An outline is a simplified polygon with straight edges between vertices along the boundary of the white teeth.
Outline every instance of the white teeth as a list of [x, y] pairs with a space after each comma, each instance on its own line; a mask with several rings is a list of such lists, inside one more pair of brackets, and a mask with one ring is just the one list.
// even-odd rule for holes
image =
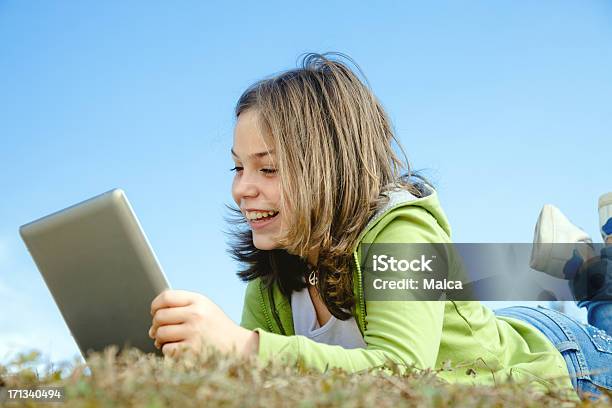
[[278, 212], [276, 211], [254, 212], [246, 211], [246, 218], [250, 220], [254, 220], [274, 215]]

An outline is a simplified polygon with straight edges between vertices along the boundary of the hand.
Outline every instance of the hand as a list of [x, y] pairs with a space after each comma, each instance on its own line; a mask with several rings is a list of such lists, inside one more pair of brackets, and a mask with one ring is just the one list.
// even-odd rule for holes
[[206, 297], [197, 293], [179, 290], [165, 290], [153, 300], [151, 305], [152, 325], [149, 331], [149, 335], [154, 341], [155, 347], [161, 350], [165, 356], [176, 354], [183, 345], [194, 350], [199, 351], [203, 345], [209, 344], [214, 346], [222, 352], [229, 352], [233, 351], [244, 356], [257, 353], [259, 344], [259, 338], [258, 333], [241, 327], [235, 324], [219, 307]]

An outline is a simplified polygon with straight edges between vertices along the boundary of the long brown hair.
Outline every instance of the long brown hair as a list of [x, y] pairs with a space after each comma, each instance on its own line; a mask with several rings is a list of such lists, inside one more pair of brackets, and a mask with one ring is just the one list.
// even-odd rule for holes
[[[248, 87], [238, 100], [235, 110], [236, 119], [245, 111], [253, 109], [258, 115], [260, 129], [273, 138], [281, 192], [280, 211], [287, 222], [286, 233], [279, 243], [279, 249], [267, 251], [256, 249], [250, 229], [244, 228], [246, 221], [238, 208], [229, 207], [233, 215], [228, 220], [239, 227], [231, 233], [230, 254], [246, 266], [237, 274], [244, 282], [260, 277], [268, 286], [276, 279], [283, 294], [289, 298], [293, 291], [306, 287], [303, 277], [308, 270], [314, 268], [318, 270], [318, 290], [324, 302], [332, 314], [342, 320], [349, 319], [354, 302], [352, 282], [353, 253], [360, 233], [378, 208], [387, 201], [382, 189], [391, 183], [399, 184], [418, 197], [422, 195], [417, 183], [410, 182], [410, 165], [399, 160], [392, 147], [393, 140], [404, 153], [395, 136], [387, 114], [369, 87], [341, 59], [349, 60], [363, 74], [355, 62], [342, 53], [305, 54], [300, 67], [261, 80]], [[318, 249], [317, 265], [308, 265], [307, 259], [309, 252]]]

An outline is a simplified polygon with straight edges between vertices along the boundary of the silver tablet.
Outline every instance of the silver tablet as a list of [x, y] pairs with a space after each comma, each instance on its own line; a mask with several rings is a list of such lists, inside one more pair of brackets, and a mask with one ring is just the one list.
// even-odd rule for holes
[[151, 323], [150, 306], [153, 299], [169, 285], [153, 251], [122, 189], [115, 189], [27, 224], [20, 227], [20, 233], [84, 358], [92, 351], [101, 351], [109, 345], [117, 345], [120, 349], [129, 346], [160, 355], [148, 333]]

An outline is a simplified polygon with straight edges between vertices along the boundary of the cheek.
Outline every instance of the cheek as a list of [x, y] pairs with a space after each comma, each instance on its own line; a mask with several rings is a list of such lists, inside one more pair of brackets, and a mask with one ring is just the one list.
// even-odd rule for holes
[[280, 187], [280, 183], [277, 178], [276, 180], [272, 180], [267, 184], [266, 189], [266, 195], [268, 196], [269, 200], [276, 204], [278, 209], [278, 205], [280, 205], [281, 192]]

